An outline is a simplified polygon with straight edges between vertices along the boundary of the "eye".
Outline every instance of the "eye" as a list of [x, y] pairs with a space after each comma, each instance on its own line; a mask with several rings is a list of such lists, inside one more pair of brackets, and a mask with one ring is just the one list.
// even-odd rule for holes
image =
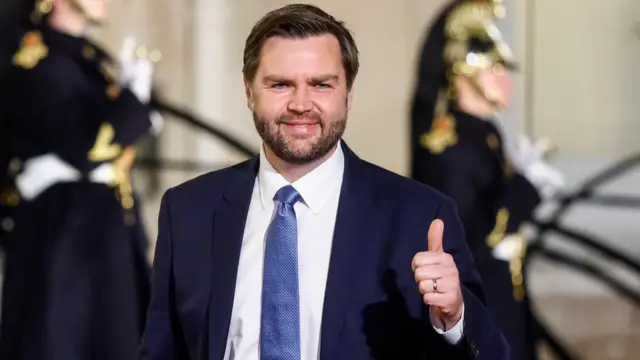
[[270, 86], [273, 88], [278, 89], [282, 89], [286, 88], [286, 85], [282, 83], [275, 83]]
[[315, 85], [317, 86], [316, 87], [321, 89], [325, 89], [330, 88], [332, 87], [328, 84], [324, 83], [320, 83]]

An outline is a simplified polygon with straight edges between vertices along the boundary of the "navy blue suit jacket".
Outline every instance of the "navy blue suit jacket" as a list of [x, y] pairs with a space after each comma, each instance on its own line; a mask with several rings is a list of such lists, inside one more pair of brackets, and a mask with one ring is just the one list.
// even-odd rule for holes
[[[502, 335], [494, 325], [483, 303], [483, 290], [475, 266], [465, 242], [463, 229], [452, 201], [431, 188], [361, 160], [343, 142], [345, 169], [332, 247], [322, 320], [320, 360], [408, 359], [477, 359], [498, 360], [509, 359], [509, 351]], [[146, 360], [223, 360], [234, 297], [235, 283], [244, 228], [259, 161], [255, 158], [229, 168], [203, 175], [167, 191], [163, 197], [159, 219], [159, 233], [154, 264], [153, 291], [140, 357]], [[445, 224], [444, 250], [453, 256], [460, 273], [465, 305], [465, 335], [457, 345], [450, 345], [433, 329], [412, 272], [411, 262], [416, 253], [427, 249], [427, 234], [431, 220], [441, 218]]]

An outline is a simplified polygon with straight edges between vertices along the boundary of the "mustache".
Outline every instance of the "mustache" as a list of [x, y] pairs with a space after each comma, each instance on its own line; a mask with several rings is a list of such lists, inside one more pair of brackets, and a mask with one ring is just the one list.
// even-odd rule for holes
[[277, 123], [288, 123], [294, 121], [310, 121], [316, 123], [322, 123], [322, 118], [319, 114], [311, 113], [306, 113], [304, 114], [286, 114], [282, 115], [277, 119]]

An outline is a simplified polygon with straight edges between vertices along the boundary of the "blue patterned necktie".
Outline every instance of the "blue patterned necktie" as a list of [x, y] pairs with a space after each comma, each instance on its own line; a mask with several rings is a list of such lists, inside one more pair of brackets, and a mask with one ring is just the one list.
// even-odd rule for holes
[[297, 223], [294, 204], [302, 199], [300, 195], [292, 186], [288, 185], [280, 189], [275, 196], [277, 210], [267, 232], [264, 258], [260, 347], [260, 360], [300, 360], [300, 329], [298, 268]]

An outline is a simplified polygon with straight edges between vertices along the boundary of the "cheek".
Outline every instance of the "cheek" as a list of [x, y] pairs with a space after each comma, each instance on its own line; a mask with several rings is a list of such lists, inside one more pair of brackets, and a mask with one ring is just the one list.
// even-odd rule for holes
[[260, 117], [270, 121], [275, 119], [286, 111], [287, 105], [286, 99], [282, 96], [278, 96], [279, 94], [258, 94], [254, 94], [251, 100], [253, 105], [252, 111], [256, 113]]
[[480, 82], [484, 89], [493, 97], [504, 100], [507, 99], [511, 89], [511, 82], [508, 75], [504, 74], [495, 74], [492, 72], [486, 72], [480, 75]]
[[314, 104], [318, 111], [327, 119], [324, 120], [332, 120], [344, 117], [347, 107], [347, 94], [338, 94], [334, 93], [332, 94], [323, 94], [323, 96], [319, 96], [314, 99]]
[[499, 90], [502, 101], [505, 103], [509, 102], [512, 89], [512, 82], [509, 76], [507, 75], [501, 75], [497, 77], [496, 85]]
[[511, 92], [512, 86], [512, 82], [509, 76], [505, 74], [501, 74], [496, 76], [496, 84], [497, 86], [502, 92], [507, 94]]

